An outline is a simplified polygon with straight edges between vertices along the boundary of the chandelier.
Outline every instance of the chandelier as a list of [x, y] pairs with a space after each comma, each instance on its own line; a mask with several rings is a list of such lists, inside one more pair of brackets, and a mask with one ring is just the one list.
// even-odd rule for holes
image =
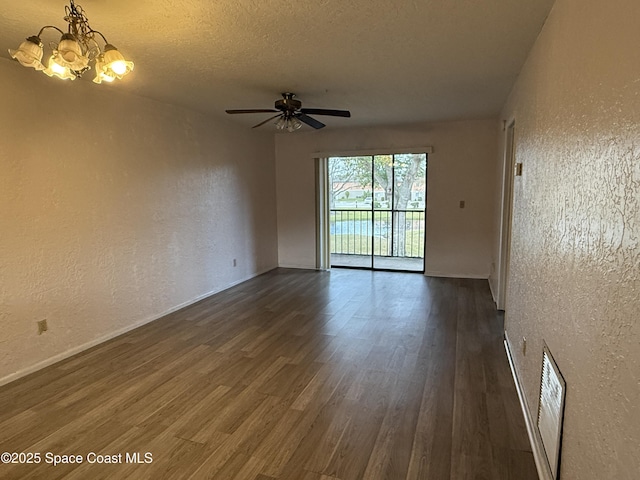
[[[125, 60], [122, 54], [111, 44], [107, 40], [101, 32], [92, 29], [81, 6], [76, 4], [71, 0], [69, 6], [65, 6], [65, 15], [64, 19], [68, 24], [67, 32], [51, 25], [43, 26], [37, 35], [29, 37], [21, 43], [17, 50], [9, 49], [10, 56], [26, 67], [30, 67], [44, 72], [47, 76], [73, 80], [81, 76], [91, 68], [89, 64], [93, 61], [96, 74], [94, 83], [110, 82], [120, 79], [133, 70], [134, 66], [133, 62]], [[46, 68], [42, 63], [44, 51], [43, 44], [40, 38], [46, 29], [53, 29], [59, 32], [62, 36], [58, 44], [51, 43], [52, 52]], [[104, 47], [101, 49], [96, 39], [96, 35], [104, 41]]]

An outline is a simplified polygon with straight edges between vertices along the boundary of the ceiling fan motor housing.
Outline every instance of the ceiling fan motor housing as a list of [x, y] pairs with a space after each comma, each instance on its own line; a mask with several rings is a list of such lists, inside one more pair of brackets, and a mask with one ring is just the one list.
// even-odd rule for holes
[[281, 95], [283, 95], [283, 99], [277, 100], [275, 103], [275, 108], [282, 111], [294, 111], [300, 109], [302, 104], [299, 100], [293, 98], [295, 94], [285, 93]]

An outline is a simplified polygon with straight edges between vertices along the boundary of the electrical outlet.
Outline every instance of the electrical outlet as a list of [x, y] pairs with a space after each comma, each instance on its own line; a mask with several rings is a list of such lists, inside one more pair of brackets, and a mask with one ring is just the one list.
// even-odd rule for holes
[[459, 203], [459, 207], [462, 209], [466, 208], [465, 207], [465, 201], [463, 200], [462, 199]]
[[237, 265], [237, 259], [234, 258], [233, 261], [233, 267], [236, 267]]
[[37, 322], [38, 330], [38, 335], [40, 335], [48, 330], [47, 320], [45, 319], [44, 319]]

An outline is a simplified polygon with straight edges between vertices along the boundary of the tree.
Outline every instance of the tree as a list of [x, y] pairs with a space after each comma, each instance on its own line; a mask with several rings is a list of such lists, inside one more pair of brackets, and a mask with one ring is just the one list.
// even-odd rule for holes
[[330, 185], [330, 208], [335, 208], [335, 204], [337, 199], [344, 191], [346, 196], [348, 191], [354, 184], [358, 184], [364, 167], [364, 159], [371, 157], [331, 157], [328, 163], [328, 170]]
[[[414, 185], [425, 180], [425, 159], [423, 155], [407, 154], [394, 155], [394, 175], [395, 179], [394, 200], [394, 209], [405, 210], [410, 208], [411, 195]], [[396, 240], [393, 244], [393, 256], [404, 256], [405, 252], [407, 220], [406, 219], [406, 212], [393, 211], [393, 233]]]
[[419, 182], [425, 182], [425, 168], [426, 164], [424, 154], [397, 154], [395, 155], [378, 155], [373, 157], [356, 157], [360, 160], [355, 164], [358, 169], [354, 178], [356, 182], [372, 188], [374, 197], [376, 187], [384, 190], [386, 199], [393, 202], [387, 207], [392, 209], [392, 232], [393, 238], [391, 256], [404, 256], [406, 240], [406, 212], [402, 211], [410, 208], [411, 194], [414, 186]]

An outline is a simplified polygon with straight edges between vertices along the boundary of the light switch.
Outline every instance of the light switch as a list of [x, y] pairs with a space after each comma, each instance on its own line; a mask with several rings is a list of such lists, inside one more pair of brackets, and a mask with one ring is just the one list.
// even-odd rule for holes
[[516, 163], [515, 166], [515, 176], [522, 176], [523, 170], [523, 164], [521, 163]]

